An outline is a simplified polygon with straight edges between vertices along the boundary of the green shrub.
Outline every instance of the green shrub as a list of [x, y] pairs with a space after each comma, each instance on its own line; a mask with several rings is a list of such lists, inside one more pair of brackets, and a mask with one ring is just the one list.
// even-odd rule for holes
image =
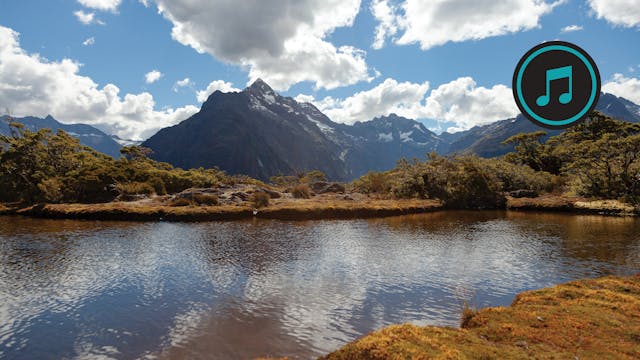
[[161, 177], [152, 177], [148, 182], [153, 188], [155, 193], [158, 195], [164, 195], [167, 193], [166, 189], [165, 184]]
[[256, 208], [261, 208], [269, 206], [270, 201], [270, 197], [267, 193], [258, 191], [252, 195], [251, 200], [255, 207]]
[[291, 190], [291, 192], [294, 197], [294, 198], [301, 199], [309, 199], [311, 196], [311, 191], [308, 185], [304, 184], [303, 184], [295, 186]]
[[46, 201], [52, 203], [57, 203], [63, 200], [63, 192], [62, 194], [63, 185], [58, 178], [52, 178], [50, 179], [46, 179], [39, 183], [38, 186], [39, 189], [42, 194], [42, 198]]
[[386, 173], [378, 172], [369, 172], [353, 182], [352, 184], [355, 191], [365, 194], [372, 194], [387, 195], [391, 190], [392, 185], [390, 180], [390, 176]]

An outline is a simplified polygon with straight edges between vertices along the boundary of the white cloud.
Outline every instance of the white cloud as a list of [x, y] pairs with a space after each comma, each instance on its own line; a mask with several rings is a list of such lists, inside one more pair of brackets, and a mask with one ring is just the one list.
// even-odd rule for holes
[[198, 108], [191, 105], [175, 109], [169, 108], [159, 111], [154, 109], [155, 103], [152, 95], [146, 92], [121, 96], [119, 87], [109, 83], [101, 88], [89, 77], [79, 75], [81, 65], [73, 60], [49, 61], [36, 54], [29, 54], [19, 46], [19, 34], [11, 29], [0, 26], [0, 103], [0, 108], [9, 107], [16, 116], [44, 116], [48, 114], [65, 123], [87, 123], [123, 138], [136, 139], [143, 139], [151, 135], [161, 128], [173, 125], [197, 112]]
[[456, 126], [450, 130], [465, 130], [477, 125], [481, 125], [516, 116], [518, 110], [513, 100], [511, 90], [503, 85], [496, 85], [490, 88], [479, 87], [471, 77], [461, 77], [432, 90], [427, 97], [429, 82], [419, 84], [406, 82], [400, 83], [393, 79], [388, 79], [372, 89], [358, 93], [345, 99], [335, 99], [331, 97], [327, 97], [319, 101], [308, 95], [298, 95], [295, 100], [306, 102], [311, 102], [328, 115], [334, 121], [344, 123], [351, 123], [370, 120], [376, 117], [395, 113], [401, 116], [414, 119], [431, 119], [443, 122], [453, 122]]
[[84, 40], [82, 44], [85, 46], [90, 46], [94, 44], [95, 44], [95, 38], [93, 37], [89, 37], [91, 38], [87, 38], [85, 41]]
[[86, 13], [82, 10], [78, 10], [73, 13], [79, 21], [85, 25], [89, 25], [95, 21], [95, 13], [91, 12], [92, 13]]
[[197, 92], [197, 98], [198, 102], [205, 102], [210, 95], [214, 92], [218, 90], [222, 92], [237, 92], [242, 90], [234, 87], [231, 82], [226, 82], [222, 80], [214, 80], [208, 85], [206, 89]]
[[640, 25], [640, 3], [636, 0], [589, 0], [589, 4], [597, 17], [600, 19], [604, 19], [613, 24], [628, 27]]
[[159, 80], [164, 74], [157, 70], [152, 70], [145, 75], [145, 80], [147, 84], [151, 84]]
[[625, 98], [637, 104], [640, 104], [640, 79], [636, 78], [629, 78], [619, 73], [613, 75], [613, 79], [609, 81], [602, 86], [602, 91], [604, 92], [613, 94], [617, 96]]
[[192, 87], [196, 84], [194, 82], [189, 79], [188, 77], [181, 80], [176, 81], [176, 82], [173, 87], [173, 91], [176, 92], [178, 92], [180, 88], [189, 87], [193, 88]]
[[86, 7], [99, 10], [115, 12], [120, 4], [122, 0], [77, 0], [77, 2]]
[[583, 30], [583, 27], [578, 25], [570, 25], [561, 29], [562, 34], [563, 33], [574, 32]]
[[229, 63], [240, 65], [249, 70], [250, 82], [259, 77], [278, 90], [286, 90], [293, 84], [304, 81], [314, 82], [317, 87], [330, 89], [371, 79], [363, 51], [349, 46], [336, 46], [324, 39], [337, 28], [351, 26], [360, 9], [360, 0], [284, 0], [241, 2], [229, 0], [155, 0], [159, 11], [173, 24], [172, 37], [177, 41], [192, 48], [201, 53], [208, 53], [216, 58]]
[[371, 11], [373, 15], [379, 22], [376, 28], [375, 37], [372, 46], [375, 49], [379, 49], [383, 47], [387, 37], [393, 37], [398, 31], [398, 27], [396, 17], [397, 8], [386, 0], [373, 0], [371, 6]]
[[450, 42], [460, 42], [470, 40], [477, 40], [532, 29], [538, 27], [540, 17], [552, 11], [562, 0], [552, 3], [548, 3], [543, 0], [443, 0], [424, 1], [420, 0], [406, 0], [395, 6], [391, 0], [377, 0], [373, 2], [372, 11], [374, 16], [379, 22], [373, 47], [381, 47], [386, 37], [393, 36], [399, 30], [403, 31], [402, 35], [393, 42], [402, 45], [419, 43], [423, 50]]

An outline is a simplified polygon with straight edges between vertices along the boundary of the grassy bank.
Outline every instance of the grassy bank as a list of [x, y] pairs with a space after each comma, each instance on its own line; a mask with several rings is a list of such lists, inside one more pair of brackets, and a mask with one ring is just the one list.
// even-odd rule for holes
[[502, 358], [519, 359], [531, 358], [560, 359], [635, 359], [640, 358], [640, 276], [626, 277], [608, 277], [591, 280], [580, 280], [543, 289], [521, 293], [516, 297], [511, 306], [483, 309], [476, 312], [468, 312], [462, 328], [422, 327], [407, 324], [391, 326], [361, 338], [328, 355], [325, 359], [423, 359], [430, 358], [453, 359], [498, 359]]
[[[444, 209], [442, 202], [435, 200], [403, 199], [375, 199], [361, 196], [355, 200], [345, 200], [342, 196], [326, 195], [305, 199], [285, 198], [272, 200], [268, 206], [258, 209], [249, 201], [233, 205], [223, 204], [208, 206], [201, 205], [173, 206], [168, 202], [156, 199], [128, 202], [115, 202], [96, 204], [40, 204], [21, 208], [15, 205], [0, 204], [0, 215], [21, 215], [33, 217], [56, 219], [122, 220], [135, 221], [200, 221], [231, 220], [253, 218], [296, 220], [368, 218], [424, 213]], [[638, 214], [637, 209], [630, 205], [614, 200], [604, 200], [592, 201], [581, 198], [558, 195], [544, 195], [536, 198], [508, 198], [506, 206], [508, 210], [525, 211], [552, 211], [626, 216]]]
[[507, 198], [507, 209], [513, 210], [557, 211], [564, 212], [585, 213], [611, 215], [638, 215], [638, 210], [632, 205], [615, 200], [592, 200], [576, 197], [546, 194], [535, 198]]
[[41, 204], [11, 211], [12, 214], [36, 217], [59, 219], [125, 220], [134, 221], [153, 221], [157, 220], [178, 221], [202, 221], [243, 219], [255, 217], [259, 218], [297, 220], [325, 219], [364, 218], [422, 213], [436, 210], [442, 207], [440, 202], [433, 200], [378, 200], [370, 199], [358, 201], [327, 198], [315, 198], [311, 199], [285, 199], [273, 201], [267, 208], [255, 209], [249, 203], [238, 205], [196, 206], [170, 206], [154, 202], [117, 202], [101, 204]]

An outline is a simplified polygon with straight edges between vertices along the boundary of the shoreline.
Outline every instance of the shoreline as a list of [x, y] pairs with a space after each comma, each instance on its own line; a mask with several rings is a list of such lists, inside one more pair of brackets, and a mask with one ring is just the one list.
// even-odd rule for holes
[[[368, 199], [364, 200], [341, 200], [322, 198], [318, 199], [302, 199], [275, 201], [272, 205], [257, 210], [247, 204], [235, 205], [197, 206], [171, 206], [164, 204], [149, 202], [116, 202], [97, 204], [39, 204], [26, 207], [10, 207], [0, 204], [0, 215], [18, 215], [36, 218], [57, 219], [71, 219], [116, 221], [162, 221], [191, 222], [237, 220], [256, 218], [265, 219], [288, 220], [357, 219], [372, 218], [425, 213], [443, 210], [453, 210], [445, 207], [438, 200], [423, 200], [411, 199], [389, 200]], [[613, 200], [601, 200], [591, 201], [580, 198], [552, 195], [545, 195], [535, 198], [508, 198], [505, 210], [511, 211], [559, 212], [579, 214], [588, 214], [612, 216], [637, 216], [639, 210], [630, 205]]]
[[540, 358], [611, 358], [630, 359], [640, 357], [640, 274], [631, 276], [619, 277], [612, 276], [595, 279], [578, 280], [541, 289], [522, 292], [517, 295], [510, 306], [487, 308], [476, 310], [464, 309], [460, 328], [432, 326], [392, 325], [364, 336], [325, 356], [329, 360], [351, 359], [422, 358], [511, 358], [517, 359]]
[[439, 201], [431, 200], [392, 200], [342, 201], [320, 202], [304, 200], [296, 200], [276, 204], [259, 210], [248, 206], [183, 206], [177, 207], [164, 205], [117, 202], [101, 204], [40, 204], [22, 208], [0, 208], [0, 215], [18, 215], [36, 218], [61, 219], [147, 221], [165, 221], [188, 222], [234, 220], [257, 218], [263, 219], [296, 220], [350, 219], [382, 217], [425, 213], [444, 209]]

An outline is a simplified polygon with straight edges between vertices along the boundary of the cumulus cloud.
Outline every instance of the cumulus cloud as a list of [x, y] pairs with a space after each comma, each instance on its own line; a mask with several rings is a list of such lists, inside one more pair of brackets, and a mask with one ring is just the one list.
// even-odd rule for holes
[[45, 116], [49, 113], [63, 123], [84, 123], [93, 125], [109, 133], [115, 134], [123, 138], [136, 139], [143, 139], [151, 135], [161, 128], [173, 125], [197, 112], [198, 108], [193, 105], [175, 109], [167, 108], [160, 111], [154, 109], [155, 103], [152, 95], [146, 92], [138, 94], [120, 94], [120, 90], [116, 85], [108, 84], [101, 88], [91, 78], [79, 75], [80, 64], [70, 59], [64, 59], [60, 61], [49, 61], [36, 54], [30, 54], [20, 47], [18, 33], [9, 28], [0, 26], [0, 99], [2, 108], [9, 107], [16, 116]]
[[538, 27], [540, 17], [552, 11], [562, 0], [553, 3], [549, 3], [543, 0], [459, 0], [455, 1], [445, 0], [424, 1], [420, 0], [405, 0], [396, 6], [392, 0], [375, 0], [372, 6], [372, 13], [379, 23], [374, 42], [374, 47], [382, 47], [386, 38], [393, 36], [398, 32], [403, 32], [394, 42], [401, 45], [417, 43], [425, 50], [449, 42], [460, 42], [470, 40], [477, 40], [532, 29]]
[[95, 38], [93, 37], [89, 37], [91, 38], [87, 38], [85, 41], [84, 40], [82, 44], [85, 46], [90, 46], [94, 44], [95, 44]]
[[222, 80], [215, 80], [210, 83], [207, 88], [196, 93], [198, 102], [205, 102], [210, 95], [214, 92], [218, 90], [222, 92], [233, 92], [242, 91], [239, 89], [234, 87], [231, 82], [226, 82]]
[[613, 94], [617, 96], [625, 98], [637, 104], [640, 104], [640, 79], [636, 78], [630, 78], [626, 77], [622, 74], [616, 73], [611, 80], [606, 83], [602, 86], [602, 91], [604, 92]]
[[316, 100], [308, 95], [297, 95], [296, 100], [304, 102], [311, 102], [324, 112], [334, 121], [349, 124], [359, 121], [367, 121], [379, 116], [395, 113], [401, 116], [414, 119], [432, 119], [441, 122], [452, 122], [456, 125], [448, 130], [454, 131], [465, 130], [477, 125], [482, 125], [515, 116], [518, 110], [513, 100], [511, 90], [503, 85], [496, 85], [490, 88], [480, 87], [471, 77], [462, 77], [448, 83], [441, 85], [427, 94], [429, 90], [429, 83], [425, 82], [420, 84], [407, 82], [398, 83], [395, 79], [387, 79], [372, 89], [355, 94], [345, 99], [338, 99], [327, 97], [321, 100]]
[[152, 70], [145, 75], [145, 80], [147, 84], [151, 84], [159, 80], [163, 75], [160, 71], [156, 70]]
[[574, 32], [583, 30], [583, 27], [578, 25], [570, 25], [561, 29], [562, 34], [563, 33]]
[[86, 7], [98, 10], [115, 12], [120, 4], [122, 0], [77, 0], [77, 2]]
[[613, 24], [628, 27], [640, 25], [640, 5], [637, 0], [589, 0], [589, 5], [599, 19], [604, 19]]
[[78, 10], [73, 13], [76, 17], [78, 21], [85, 25], [89, 25], [95, 21], [95, 13], [91, 12], [92, 13], [86, 13], [82, 10]]
[[177, 93], [180, 89], [181, 88], [187, 87], [192, 88], [195, 84], [194, 82], [189, 79], [188, 77], [181, 80], [176, 81], [173, 87], [173, 91]]
[[172, 35], [173, 39], [202, 53], [207, 53], [222, 61], [243, 66], [249, 70], [250, 82], [259, 77], [278, 90], [286, 90], [293, 84], [304, 81], [314, 82], [317, 87], [330, 89], [371, 79], [363, 51], [350, 46], [336, 46], [325, 39], [337, 28], [351, 26], [360, 9], [360, 0], [284, 0], [262, 1], [208, 0], [155, 0], [159, 11], [173, 24]]

